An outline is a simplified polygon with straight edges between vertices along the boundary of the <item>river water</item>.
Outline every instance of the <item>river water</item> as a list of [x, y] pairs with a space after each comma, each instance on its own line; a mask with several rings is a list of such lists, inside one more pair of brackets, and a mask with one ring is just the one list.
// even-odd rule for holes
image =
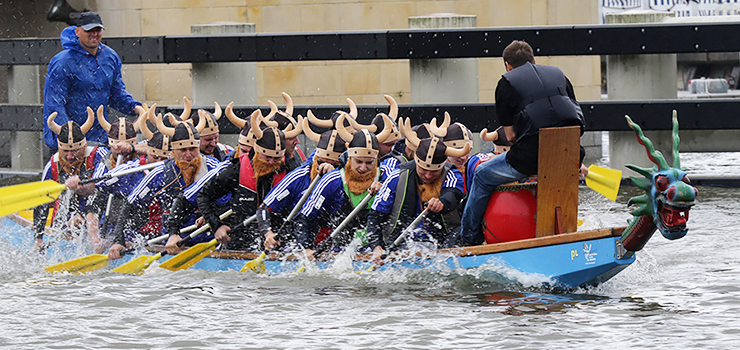
[[[740, 202], [738, 189], [700, 187], [698, 203], [690, 213], [689, 234], [681, 240], [669, 241], [656, 233], [632, 266], [599, 287], [562, 292], [545, 289], [535, 280], [520, 275], [517, 282], [503, 282], [483, 273], [488, 267], [470, 271], [438, 271], [397, 270], [358, 274], [342, 269], [276, 275], [188, 270], [172, 272], [154, 268], [141, 276], [118, 275], [101, 271], [85, 275], [47, 275], [43, 270], [46, 261], [28, 251], [0, 245], [0, 347], [12, 349], [319, 349], [590, 349], [645, 348], [728, 349], [740, 347], [740, 281], [738, 223], [734, 216]], [[580, 212], [585, 228], [624, 225], [629, 217], [626, 201], [639, 192], [633, 187], [623, 187], [615, 204], [584, 188], [580, 194]], [[690, 169], [706, 175], [706, 156], [687, 156], [682, 160]], [[711, 163], [740, 164], [737, 154], [713, 156]]]

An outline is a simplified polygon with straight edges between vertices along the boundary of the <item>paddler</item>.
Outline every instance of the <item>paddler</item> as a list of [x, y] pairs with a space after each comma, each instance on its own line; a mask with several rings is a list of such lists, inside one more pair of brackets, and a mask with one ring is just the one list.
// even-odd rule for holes
[[411, 235], [404, 237], [406, 243], [411, 241], [432, 243], [434, 248], [450, 246], [454, 240], [457, 227], [449, 222], [449, 216], [455, 213], [463, 196], [463, 183], [462, 174], [446, 162], [448, 157], [460, 157], [470, 152], [470, 143], [462, 142], [463, 148], [459, 149], [446, 146], [438, 137], [419, 139], [411, 129], [407, 119], [406, 123], [401, 125], [404, 135], [416, 148], [413, 161], [401, 164], [399, 169], [390, 174], [377, 196], [367, 220], [369, 246], [373, 252], [373, 261], [379, 264], [385, 247], [391, 245], [401, 234], [404, 229], [426, 208], [430, 212]]
[[[147, 121], [152, 120], [156, 105], [155, 103], [146, 113], [144, 117], [138, 120], [139, 128], [147, 141], [143, 143], [147, 154], [114, 169], [111, 173], [123, 171], [144, 165], [166, 160], [172, 158], [172, 151], [170, 143], [170, 137], [156, 130], [152, 131], [147, 124]], [[125, 230], [124, 235], [124, 244], [117, 240], [109, 250], [109, 257], [114, 259], [119, 257], [118, 252], [130, 243], [153, 238], [161, 234], [163, 209], [158, 198], [154, 198], [148, 205], [148, 220], [144, 226], [137, 230]], [[135, 188], [150, 171], [136, 172], [96, 183], [96, 188], [102, 193], [120, 193], [126, 195], [132, 192]], [[160, 114], [158, 118], [163, 118]]]
[[[295, 129], [285, 132], [275, 127], [262, 128], [263, 119], [260, 111], [256, 110], [250, 117], [252, 132], [256, 140], [253, 147], [254, 154], [251, 158], [249, 153], [243, 154], [210, 180], [206, 182], [197, 194], [197, 203], [205, 220], [212, 228], [216, 228], [214, 236], [221, 243], [226, 243], [228, 249], [249, 250], [258, 250], [261, 243], [256, 223], [233, 232], [231, 229], [244, 219], [255, 214], [258, 207], [269, 191], [281, 181], [287, 175], [287, 168], [285, 164], [286, 139], [297, 137], [302, 131], [303, 118], [299, 116], [300, 125]], [[235, 212], [232, 216], [223, 220], [219, 218], [222, 207], [216, 201], [230, 194], [229, 206]]]
[[[85, 134], [93, 125], [95, 117], [93, 110], [88, 106], [87, 110], [88, 116], [86, 122], [81, 126], [72, 120], [60, 125], [55, 123], [56, 112], [52, 113], [47, 121], [49, 127], [57, 136], [58, 152], [53, 155], [44, 168], [41, 180], [53, 180], [64, 185], [74, 193], [70, 203], [61, 203], [57, 201], [34, 208], [34, 248], [41, 251], [44, 247], [43, 236], [49, 208], [54, 207], [55, 220], [63, 220], [62, 226], [64, 231], [86, 227], [87, 238], [97, 252], [103, 252], [105, 248], [99, 233], [99, 218], [100, 208], [92, 205], [87, 205], [89, 196], [95, 195], [95, 185], [92, 183], [79, 187], [79, 177], [88, 178], [102, 176], [106, 170], [104, 160], [108, 152], [104, 147], [94, 146], [88, 146]], [[57, 216], [60, 205], [68, 205], [68, 215], [64, 218]]]
[[[377, 136], [366, 129], [358, 130], [351, 135], [342, 124], [348, 116], [344, 112], [337, 121], [336, 127], [341, 138], [350, 141], [347, 147], [348, 160], [344, 168], [332, 171], [323, 176], [312, 192], [296, 219], [296, 243], [304, 248], [308, 256], [313, 256], [316, 248], [316, 238], [320, 228], [325, 227], [333, 228], [340, 224], [366, 196], [374, 196], [380, 188], [387, 175], [379, 166], [379, 146], [392, 132], [390, 119], [386, 115], [385, 129]], [[366, 242], [365, 221], [371, 201], [366, 208], [360, 212], [329, 244], [336, 249], [341, 249], [349, 243], [354, 237]]]
[[[308, 188], [310, 184], [317, 176], [325, 174], [339, 167], [339, 157], [346, 149], [346, 143], [339, 135], [338, 130], [329, 130], [317, 135], [311, 128], [309, 118], [303, 120], [303, 131], [309, 139], [317, 143], [313, 156], [307, 160], [305, 164], [289, 173], [281, 182], [270, 191], [259, 208], [257, 218], [260, 231], [265, 237], [264, 245], [266, 249], [274, 249], [282, 242], [287, 242], [293, 237], [291, 229], [285, 229], [281, 232], [274, 232], [282, 226], [281, 221], [272, 218], [277, 215], [285, 219], [298, 203], [301, 197]], [[278, 222], [280, 226], [274, 227], [272, 222]], [[308, 115], [313, 117], [313, 113], [309, 110]], [[282, 235], [276, 240], [276, 233]]]
[[[198, 125], [194, 126], [188, 122], [184, 122], [172, 127], [166, 127], [159, 116], [154, 116], [155, 124], [162, 134], [169, 136], [172, 149], [173, 158], [168, 160], [162, 165], [150, 171], [138, 184], [127, 198], [122, 214], [127, 220], [120, 220], [115, 230], [115, 243], [125, 245], [125, 230], [138, 230], [147, 223], [149, 205], [153, 200], [158, 199], [160, 206], [166, 210], [170, 208], [173, 200], [187, 187], [202, 177], [210, 170], [216, 167], [219, 162], [215, 158], [207, 156], [201, 154], [199, 148], [199, 131], [205, 127], [205, 120], [201, 119]], [[109, 252], [112, 258], [119, 257], [117, 252]], [[175, 231], [169, 242], [173, 241], [173, 237], [179, 237]], [[197, 239], [192, 243], [198, 243]]]

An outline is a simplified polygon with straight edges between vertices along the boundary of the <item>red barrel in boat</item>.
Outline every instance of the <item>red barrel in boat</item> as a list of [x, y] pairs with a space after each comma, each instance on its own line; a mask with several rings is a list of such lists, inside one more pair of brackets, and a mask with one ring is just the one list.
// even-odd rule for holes
[[535, 238], [536, 230], [536, 222], [535, 218], [537, 210], [536, 183], [499, 186], [491, 196], [484, 217], [483, 228], [485, 239], [488, 244], [507, 242], [531, 238]]

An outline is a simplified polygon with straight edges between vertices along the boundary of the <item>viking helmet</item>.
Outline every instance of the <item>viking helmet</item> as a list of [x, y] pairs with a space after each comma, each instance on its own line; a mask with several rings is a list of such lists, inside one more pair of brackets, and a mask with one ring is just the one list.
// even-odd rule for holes
[[[227, 117], [233, 124], [241, 129], [238, 142], [239, 144], [247, 146], [254, 147], [255, 142], [255, 138], [253, 132], [252, 134], [250, 119], [242, 119], [234, 114], [233, 109], [234, 102], [233, 101], [225, 108], [225, 113]], [[260, 111], [259, 117], [261, 121], [262, 125], [269, 127], [276, 127], [278, 126], [277, 122], [265, 120], [261, 115]], [[258, 112], [256, 110], [253, 114]]]
[[193, 114], [190, 119], [194, 125], [198, 125], [201, 119], [205, 119], [205, 126], [201, 132], [200, 131], [200, 136], [206, 136], [220, 133], [219, 130], [218, 121], [222, 114], [222, 110], [220, 106], [217, 102], [214, 102], [215, 108], [213, 113], [200, 109], [197, 112], [197, 114]]
[[[139, 129], [139, 123], [133, 123], [124, 117], [119, 117], [115, 123], [109, 123], [106, 119], [104, 113], [104, 106], [101, 105], [97, 110], [97, 118], [101, 126], [108, 134], [109, 145], [113, 145], [121, 142], [128, 143], [134, 143], [136, 140], [136, 133]], [[140, 109], [136, 108], [141, 114], [139, 118], [147, 112], [141, 113], [144, 109]]]
[[404, 134], [409, 142], [416, 146], [414, 157], [415, 162], [422, 168], [426, 170], [433, 171], [439, 170], [443, 168], [446, 162], [448, 156], [459, 157], [469, 153], [471, 148], [470, 143], [464, 143], [464, 148], [460, 149], [456, 148], [448, 147], [436, 136], [420, 140], [415, 132], [411, 131], [407, 124], [402, 124], [402, 129]]
[[350, 134], [343, 125], [344, 120], [347, 118], [347, 113], [342, 112], [338, 120], [337, 129], [341, 138], [345, 140], [351, 140], [347, 146], [347, 152], [350, 157], [377, 157], [380, 150], [379, 145], [391, 134], [390, 121], [386, 115], [386, 127], [377, 137], [374, 133], [367, 129], [362, 129], [357, 131], [353, 134]]
[[47, 124], [52, 131], [58, 135], [58, 148], [65, 150], [76, 150], [87, 146], [85, 135], [93, 125], [95, 119], [93, 110], [89, 107], [87, 107], [87, 111], [88, 117], [85, 123], [81, 126], [72, 120], [60, 126], [53, 121], [57, 115], [56, 111], [47, 118]]
[[441, 137], [446, 146], [456, 148], [463, 148], [465, 143], [469, 143], [471, 147], [473, 146], [472, 133], [469, 129], [459, 122], [449, 125], [450, 119], [449, 113], [445, 111], [445, 118], [443, 125], [447, 124], [447, 127], [439, 126], [436, 125], [436, 118], [433, 118], [430, 124], [430, 129], [434, 135]]
[[[340, 155], [345, 151], [347, 146], [345, 141], [339, 136], [339, 132], [336, 130], [328, 130], [321, 134], [314, 133], [311, 129], [309, 118], [303, 120], [303, 130], [308, 138], [317, 143], [316, 150], [316, 154], [317, 156], [334, 160], [338, 160]], [[309, 115], [313, 115], [309, 109]]]
[[[420, 124], [412, 127], [410, 125], [410, 118], [402, 119], [404, 118], [399, 118], [399, 126], [404, 126], [407, 130], [409, 129], [416, 133], [417, 138], [421, 139], [433, 137], [430, 127], [431, 126], [427, 123]], [[406, 138], [405, 143], [406, 146], [413, 151], [416, 151], [416, 146], [410, 142], [408, 138]], [[399, 128], [400, 133], [401, 131], [402, 136], [406, 137], [404, 133], [404, 127]]]
[[[257, 154], [262, 154], [271, 157], [284, 157], [286, 148], [286, 138], [293, 138], [298, 136], [302, 130], [302, 126], [295, 129], [293, 129], [291, 125], [290, 130], [285, 132], [275, 127], [270, 127], [262, 129], [261, 125], [263, 119], [260, 110], [256, 110], [250, 117], [250, 123], [252, 132], [256, 140], [254, 145], [254, 149]], [[303, 123], [303, 119], [300, 115], [299, 118], [300, 122]]]
[[163, 118], [161, 114], [155, 116], [154, 111], [156, 107], [156, 103], [137, 121], [139, 124], [139, 128], [147, 140], [147, 153], [160, 157], [169, 158], [171, 157], [172, 152], [171, 152], [170, 137], [157, 130], [153, 133], [149, 128], [146, 121], [156, 118], [160, 120]]
[[193, 126], [191, 122], [183, 122], [179, 123], [174, 127], [169, 127], [165, 126], [161, 118], [155, 118], [155, 123], [158, 129], [161, 133], [170, 137], [172, 149], [182, 149], [192, 147], [200, 147], [199, 133], [205, 126], [206, 121], [205, 118], [201, 118], [197, 126]]

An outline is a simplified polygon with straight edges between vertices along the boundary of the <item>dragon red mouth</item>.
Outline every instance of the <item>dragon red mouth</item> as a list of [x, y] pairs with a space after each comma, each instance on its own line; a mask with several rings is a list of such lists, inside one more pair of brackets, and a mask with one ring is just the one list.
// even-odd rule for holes
[[667, 238], [674, 239], [683, 237], [687, 231], [686, 224], [689, 219], [689, 212], [694, 203], [686, 205], [672, 205], [658, 200], [659, 227], [663, 235]]

